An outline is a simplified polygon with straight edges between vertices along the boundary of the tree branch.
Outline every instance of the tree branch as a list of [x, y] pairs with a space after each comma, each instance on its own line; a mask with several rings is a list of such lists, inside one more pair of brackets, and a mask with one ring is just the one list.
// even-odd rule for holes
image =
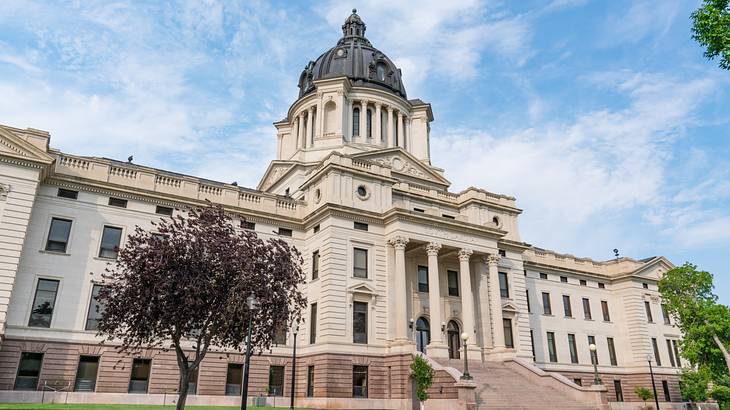
[[730, 372], [730, 353], [723, 343], [715, 333], [713, 331], [712, 337], [718, 347], [721, 351], [727, 367], [729, 372]]

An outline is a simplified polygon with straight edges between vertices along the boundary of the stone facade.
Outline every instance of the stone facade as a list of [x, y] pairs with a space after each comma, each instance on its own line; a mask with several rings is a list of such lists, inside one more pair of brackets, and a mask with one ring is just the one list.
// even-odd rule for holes
[[[297, 405], [319, 407], [409, 408], [412, 396], [408, 365], [417, 349], [445, 364], [431, 390], [433, 400], [447, 408], [464, 396], [456, 383], [461, 373], [449, 365], [449, 359], [460, 357], [460, 333], [467, 333], [470, 359], [482, 361], [521, 360], [546, 371], [559, 373], [586, 386], [593, 377], [588, 338], [597, 346], [598, 370], [603, 376], [610, 400], [617, 400], [613, 380], [621, 380], [624, 400], [637, 400], [632, 390], [637, 384], [649, 387], [646, 354], [654, 354], [652, 339], [656, 340], [661, 366], [654, 362], [659, 390], [666, 380], [672, 401], [678, 400], [677, 375], [681, 364], [672, 347], [681, 333], [663, 318], [656, 282], [672, 264], [663, 257], [596, 261], [537, 248], [520, 240], [516, 198], [476, 188], [451, 193], [443, 170], [431, 164], [429, 142], [431, 107], [422, 100], [406, 100], [398, 69], [383, 55], [374, 55], [371, 69], [358, 78], [335, 72], [313, 74], [311, 63], [299, 82], [309, 88], [292, 105], [285, 119], [276, 123], [278, 152], [255, 190], [119, 161], [64, 153], [49, 147], [50, 136], [46, 131], [0, 127], [0, 390], [18, 389], [18, 367], [24, 353], [42, 353], [34, 387], [74, 390], [81, 356], [99, 357], [94, 393], [78, 394], [78, 401], [122, 401], [129, 390], [133, 356], [118, 355], [110, 342], [103, 346], [88, 325], [93, 290], [110, 259], [100, 251], [104, 227], [121, 229], [121, 247], [126, 233], [136, 225], [152, 229], [152, 221], [210, 201], [221, 205], [247, 228], [263, 237], [282, 236], [303, 252], [308, 279], [301, 287], [309, 301], [305, 324], [298, 334]], [[197, 395], [215, 403], [236, 403], [225, 399], [228, 363], [242, 363], [241, 353], [215, 350], [203, 362], [197, 382]], [[284, 366], [283, 396], [290, 394], [291, 329], [285, 343], [252, 358], [251, 395], [266, 395], [272, 366]], [[151, 402], [177, 389], [177, 368], [172, 352], [144, 351], [135, 356], [152, 360], [146, 390]], [[338, 59], [338, 48], [354, 50], [364, 38], [364, 23], [351, 17], [343, 28], [345, 35], [327, 58]], [[31, 319], [42, 279], [55, 286], [47, 324], [41, 325]], [[367, 366], [367, 398], [351, 400], [355, 366]], [[354, 304], [366, 304], [366, 343], [355, 343]], [[54, 218], [71, 223], [61, 251], [48, 243], [58, 239], [52, 225]], [[389, 74], [398, 70], [397, 88], [388, 89]], [[360, 30], [348, 41], [348, 24], [357, 24]], [[31, 397], [4, 393], [0, 400]], [[308, 390], [310, 365], [313, 370], [313, 389]], [[588, 391], [572, 384], [576, 394]]]

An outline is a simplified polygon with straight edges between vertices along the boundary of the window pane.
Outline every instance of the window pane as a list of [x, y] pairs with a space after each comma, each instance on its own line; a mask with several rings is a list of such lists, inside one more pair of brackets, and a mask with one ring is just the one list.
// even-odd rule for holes
[[591, 311], [590, 302], [588, 298], [583, 298], [582, 301], [583, 301], [584, 317], [587, 320], [592, 320], [592, 316]]
[[311, 366], [308, 366], [307, 377], [307, 397], [314, 397], [314, 366], [309, 365]]
[[312, 255], [312, 280], [316, 279], [318, 278], [319, 266], [319, 260], [320, 258], [319, 251], [314, 251]]
[[508, 278], [507, 273], [503, 272], [499, 272], [498, 275], [499, 279], [500, 291], [500, 296], [503, 298], [509, 298], [509, 291]]
[[670, 363], [672, 367], [675, 367], [675, 363], [674, 356], [671, 343], [671, 340], [667, 339], [666, 338], [666, 343], [669, 356]]
[[557, 356], [555, 342], [555, 337], [553, 332], [547, 332], [547, 339], [549, 358], [550, 362], [557, 362]]
[[149, 375], [151, 366], [151, 359], [134, 359], [130, 377], [129, 390], [128, 388], [129, 393], [147, 393]]
[[120, 242], [121, 241], [122, 229], [115, 227], [104, 226], [103, 231], [101, 244], [99, 253], [99, 257], [106, 258], [116, 259], [118, 254]]
[[74, 388], [74, 391], [89, 392], [95, 391], [95, 384], [98, 372], [99, 358], [98, 356], [80, 356]]
[[552, 313], [551, 308], [550, 294], [546, 292], [543, 292], [542, 294], [543, 306], [544, 314], [549, 315], [553, 314]]
[[38, 385], [38, 381], [43, 359], [43, 353], [35, 353], [23, 352], [21, 356], [15, 382], [14, 389], [17, 390], [36, 390]]
[[354, 248], [353, 275], [356, 277], [367, 278], [367, 250], [358, 248]]
[[353, 397], [358, 398], [368, 398], [368, 366], [353, 366]]
[[505, 347], [510, 348], [514, 348], [513, 336], [512, 329], [512, 323], [511, 319], [503, 319], [503, 327], [505, 343]]
[[353, 136], [360, 136], [360, 112], [359, 108], [354, 108], [353, 111]]
[[449, 296], [459, 296], [459, 291], [458, 272], [454, 271], [447, 271], [448, 287], [448, 292]]
[[653, 318], [651, 309], [650, 302], [646, 301], [643, 303], [645, 304], [645, 308], [647, 319], [648, 322], [653, 323]]
[[353, 342], [367, 344], [368, 340], [368, 304], [363, 302], [353, 302]]
[[317, 311], [317, 305], [318, 304], [314, 303], [311, 305], [310, 324], [310, 344], [312, 344], [316, 343], [316, 333]]
[[575, 364], [579, 364], [578, 358], [576, 342], [575, 335], [573, 334], [568, 334], [568, 338], [569, 350], [571, 359], [571, 363]]
[[102, 288], [102, 285], [94, 284], [92, 290], [92, 294], [88, 312], [87, 317], [86, 325], [85, 330], [98, 330], [98, 323], [100, 319], [103, 314], [105, 307], [103, 304], [98, 301], [98, 296], [99, 292]]
[[625, 401], [624, 400], [622, 392], [621, 380], [614, 380], [614, 388], [616, 395], [616, 401], [621, 402]]
[[284, 366], [270, 366], [269, 376], [268, 395], [271, 396], [283, 396], [284, 378]]
[[563, 295], [564, 313], [565, 317], [572, 317], [572, 307], [570, 301], [570, 297], [567, 295]]
[[229, 363], [227, 370], [225, 394], [230, 395], [237, 396], [241, 394], [242, 379], [243, 369], [243, 365], [235, 363]]
[[659, 352], [657, 340], [656, 338], [652, 338], [652, 345], [654, 354], [654, 358], [657, 366], [661, 366], [661, 358]]
[[[589, 350], [591, 357], [592, 362], [591, 363], [599, 364], [598, 359], [598, 354], [597, 345], [595, 351], [591, 351]], [[589, 334], [588, 338], [588, 342], [589, 346], [592, 344], [596, 345], [595, 338], [595, 337]]]
[[32, 327], [41, 327], [50, 328], [59, 282], [58, 280], [40, 279], [39, 278], [33, 305], [28, 325]]
[[46, 251], [62, 252], [66, 252], [72, 221], [56, 218], [52, 218], [51, 225], [46, 246]]
[[610, 316], [609, 312], [608, 305], [607, 301], [601, 301], [602, 310], [603, 316], [603, 320], [607, 322], [611, 321], [610, 320]]
[[424, 266], [418, 266], [418, 292], [429, 292], [428, 272], [428, 268]]
[[614, 339], [608, 336], [607, 341], [610, 361], [611, 365], [616, 366], [617, 364], [617, 360], [614, 342]]

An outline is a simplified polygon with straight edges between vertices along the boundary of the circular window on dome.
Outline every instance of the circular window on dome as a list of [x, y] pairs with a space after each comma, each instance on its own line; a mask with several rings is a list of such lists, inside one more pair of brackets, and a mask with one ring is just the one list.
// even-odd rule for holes
[[369, 198], [370, 194], [367, 189], [364, 185], [357, 186], [356, 193], [360, 200], [365, 200]]
[[347, 50], [343, 48], [340, 48], [336, 50], [335, 54], [335, 58], [343, 58], [347, 56]]

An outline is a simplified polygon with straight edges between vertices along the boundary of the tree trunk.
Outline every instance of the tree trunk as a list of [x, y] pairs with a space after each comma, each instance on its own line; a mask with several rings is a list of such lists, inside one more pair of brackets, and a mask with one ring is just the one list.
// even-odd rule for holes
[[713, 333], [713, 339], [721, 351], [723, 355], [725, 362], [729, 372], [730, 372], [730, 353], [727, 349], [723, 343], [716, 334]]
[[176, 407], [177, 410], [184, 410], [187, 396], [188, 394], [189, 380], [189, 376], [190, 372], [189, 368], [184, 369], [181, 366], [180, 371], [181, 376], [180, 378], [180, 382], [178, 400]]

